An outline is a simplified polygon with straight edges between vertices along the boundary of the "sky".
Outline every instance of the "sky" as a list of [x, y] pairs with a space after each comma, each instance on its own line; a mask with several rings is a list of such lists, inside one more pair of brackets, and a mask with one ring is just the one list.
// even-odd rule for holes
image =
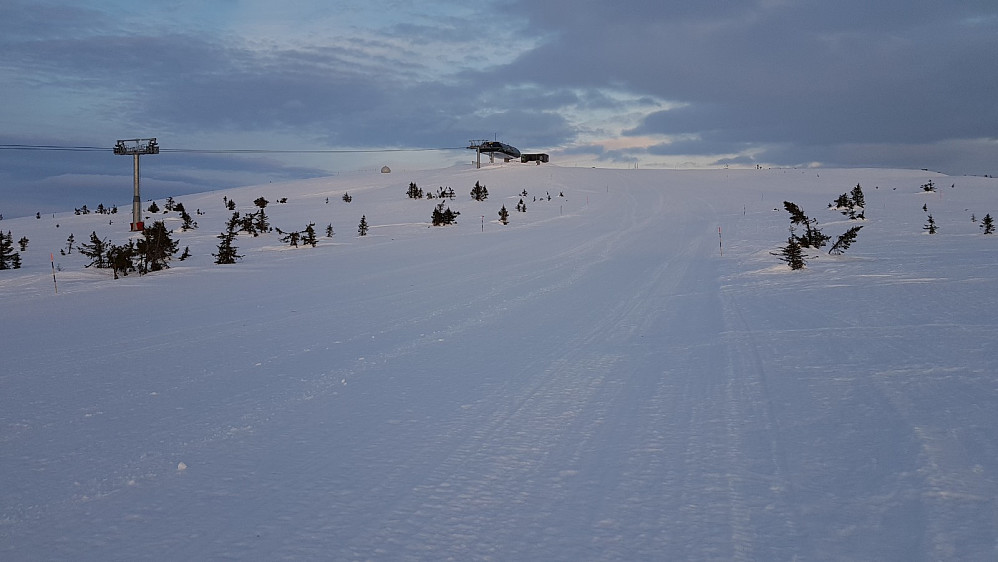
[[471, 139], [499, 139], [527, 152], [545, 152], [561, 165], [653, 168], [770, 167], [898, 167], [977, 175], [998, 173], [998, 6], [991, 0], [940, 2], [895, 0], [628, 1], [337, 1], [111, 1], [6, 0], [0, 7], [0, 145], [107, 146], [108, 152], [0, 150], [0, 213], [15, 216], [113, 200], [131, 202], [132, 163], [109, 152], [117, 139], [156, 138], [163, 149], [210, 151], [242, 149], [345, 151], [315, 154], [168, 152], [142, 158], [142, 195], [157, 196], [371, 169], [426, 169], [472, 162], [474, 153], [465, 149]]

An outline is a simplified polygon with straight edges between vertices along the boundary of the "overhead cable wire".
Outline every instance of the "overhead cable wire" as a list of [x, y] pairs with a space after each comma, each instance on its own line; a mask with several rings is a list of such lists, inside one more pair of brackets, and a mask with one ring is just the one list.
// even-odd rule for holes
[[[206, 149], [166, 148], [160, 147], [160, 153], [224, 154], [312, 154], [365, 153], [409, 152], [462, 150], [466, 147], [422, 148], [354, 149]], [[82, 152], [113, 151], [112, 147], [72, 146], [42, 145], [12, 144], [0, 144], [0, 150], [60, 151], [78, 151]]]

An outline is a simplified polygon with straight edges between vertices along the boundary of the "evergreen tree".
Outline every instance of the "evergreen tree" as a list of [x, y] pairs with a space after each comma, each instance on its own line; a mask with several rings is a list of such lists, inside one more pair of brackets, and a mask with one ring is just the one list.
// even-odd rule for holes
[[342, 200], [347, 203], [350, 203], [352, 200], [352, 196], [350, 196], [346, 191], [342, 197]]
[[197, 224], [189, 214], [186, 210], [181, 210], [181, 218], [183, 222], [182, 226], [182, 230], [189, 230], [197, 228]]
[[153, 213], [157, 213], [161, 210], [160, 209], [154, 200], [148, 208], [148, 212]]
[[934, 192], [935, 190], [935, 186], [932, 180], [930, 180], [925, 184], [921, 185], [922, 190], [925, 192]]
[[266, 216], [263, 207], [258, 212], [253, 215], [254, 217], [253, 226], [257, 233], [266, 233], [270, 231], [270, 225], [268, 217]]
[[236, 205], [234, 201], [235, 200], [228, 199], [226, 203], [226, 208], [231, 211], [233, 211], [236, 209]]
[[498, 213], [501, 224], [507, 225], [508, 223], [509, 213], [504, 204]]
[[263, 209], [269, 204], [269, 201], [265, 199], [265, 198], [261, 196], [254, 200], [253, 203], [262, 210]]
[[108, 243], [97, 236], [95, 231], [93, 231], [90, 238], [90, 243], [81, 243], [79, 247], [79, 252], [83, 255], [91, 259], [91, 262], [84, 267], [89, 267], [93, 266], [99, 269], [105, 268], [109, 266], [106, 259], [106, 254], [108, 247]]
[[0, 231], [0, 270], [10, 269], [14, 269], [14, 257], [17, 256], [19, 261], [19, 255], [15, 252], [13, 244], [13, 238], [10, 230], [5, 234]]
[[239, 221], [240, 226], [240, 230], [244, 231], [248, 234], [250, 234], [255, 237], [259, 235], [259, 232], [256, 228], [255, 218], [255, 214], [243, 214]]
[[927, 220], [927, 224], [922, 228], [930, 234], [937, 234], [937, 228], [934, 220], [931, 214], [929, 214]]
[[315, 248], [317, 244], [317, 239], [314, 227], [314, 223], [309, 223], [306, 228], [303, 235], [302, 239], [302, 243], [306, 245], [310, 245]]
[[293, 247], [298, 247], [298, 243], [301, 239], [301, 232], [296, 231], [286, 233], [282, 240], [288, 244]]
[[993, 220], [989, 213], [981, 220], [980, 228], [982, 228], [985, 235], [994, 234], [994, 225]]
[[423, 196], [423, 190], [417, 186], [416, 182], [410, 182], [409, 187], [407, 191], [407, 196], [412, 199], [421, 199]]
[[433, 226], [439, 226], [448, 225], [456, 223], [456, 217], [461, 213], [453, 211], [448, 207], [445, 209], [444, 203], [442, 200], [434, 209], [432, 213], [431, 220]]
[[226, 231], [236, 232], [241, 224], [242, 224], [239, 211], [237, 211], [229, 218], [226, 224]]
[[785, 262], [793, 270], [803, 269], [806, 265], [802, 248], [798, 238], [795, 234], [792, 225], [790, 228], [790, 234], [787, 241], [787, 245], [782, 248], [779, 254], [781, 260]]
[[865, 198], [860, 184], [858, 184], [851, 190], [851, 200], [853, 205], [857, 207], [865, 208]]
[[472, 198], [477, 201], [483, 201], [487, 199], [488, 195], [488, 191], [486, 186], [480, 184], [477, 180], [470, 193]]
[[189, 246], [185, 246], [185, 248], [181, 255], [178, 257], [179, 261], [183, 261], [191, 256], [191, 252], [190, 251]]
[[831, 247], [828, 253], [832, 255], [841, 255], [844, 251], [848, 249], [855, 240], [858, 234], [858, 231], [864, 227], [861, 225], [850, 228], [848, 231], [841, 235]]
[[791, 214], [791, 225], [803, 225], [805, 229], [804, 235], [798, 237], [799, 244], [804, 247], [811, 247], [817, 249], [823, 247], [831, 237], [823, 234], [815, 225], [817, 221], [806, 216], [800, 208], [795, 204], [788, 201], [784, 201], [784, 207]]
[[331, 223], [329, 223], [326, 228], [325, 231], [326, 237], [331, 237], [334, 235], [333, 228]]
[[67, 239], [67, 253], [70, 254], [72, 253], [73, 247], [75, 240], [75, 236], [71, 233]]
[[106, 260], [113, 271], [114, 279], [119, 279], [119, 274], [126, 277], [129, 272], [136, 271], [134, 262], [137, 256], [136, 248], [133, 241], [129, 240], [128, 244], [119, 246], [110, 244], [107, 251]]
[[216, 258], [214, 264], [233, 264], [243, 256], [236, 254], [237, 248], [233, 244], [236, 235], [234, 231], [229, 230], [222, 233], [217, 237], [220, 241], [217, 252], [212, 255]]
[[139, 270], [140, 274], [162, 270], [168, 268], [168, 262], [177, 251], [179, 243], [171, 238], [171, 231], [167, 230], [163, 221], [155, 221], [153, 225], [144, 227], [141, 238], [138, 242], [136, 248], [140, 259], [139, 264]]
[[168, 197], [166, 200], [164, 207], [165, 211], [173, 211], [175, 208], [175, 203], [173, 197]]
[[18, 241], [20, 252], [25, 252], [27, 248], [29, 241], [28, 237], [22, 236]]
[[360, 222], [358, 226], [358, 236], [366, 236], [369, 228], [366, 219], [366, 215], [363, 215]]

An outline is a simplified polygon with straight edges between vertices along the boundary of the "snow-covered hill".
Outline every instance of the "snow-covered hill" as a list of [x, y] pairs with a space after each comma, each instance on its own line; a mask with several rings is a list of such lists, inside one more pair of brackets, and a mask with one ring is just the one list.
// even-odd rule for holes
[[[998, 557], [998, 319], [998, 236], [981, 235], [980, 218], [998, 213], [998, 180], [898, 170], [610, 170], [510, 165], [394, 174], [359, 174], [178, 197], [200, 226], [182, 233], [177, 213], [159, 214], [193, 256], [166, 271], [114, 280], [108, 270], [85, 269], [80, 253], [60, 254], [69, 234], [84, 243], [92, 232], [120, 243], [128, 238], [129, 205], [118, 201], [118, 215], [60, 215], [3, 220], [0, 229], [30, 239], [21, 270], [0, 271], [0, 556], [5, 560], [65, 559], [610, 560], [992, 560]], [[792, 272], [772, 254], [786, 241], [789, 219], [781, 203], [793, 200], [833, 238], [857, 223], [826, 206], [858, 183], [866, 195], [866, 221], [856, 243], [842, 256], [812, 253], [805, 271]], [[215, 266], [212, 256], [227, 218], [223, 195], [245, 213], [263, 195], [272, 225], [289, 232], [316, 223], [318, 247], [289, 248], [276, 234], [236, 238], [240, 263]], [[458, 225], [429, 227], [434, 201], [405, 198], [410, 180], [428, 191], [453, 186]], [[477, 180], [488, 186], [489, 199], [477, 203], [467, 194]], [[941, 230], [933, 236], [922, 230], [929, 212]], [[372, 226], [368, 237], [356, 236], [361, 215]], [[509, 226], [497, 221], [502, 204], [511, 212]], [[526, 214], [513, 210], [525, 189]], [[55, 295], [50, 254], [59, 268]], [[919, 189], [932, 179], [936, 193]]]

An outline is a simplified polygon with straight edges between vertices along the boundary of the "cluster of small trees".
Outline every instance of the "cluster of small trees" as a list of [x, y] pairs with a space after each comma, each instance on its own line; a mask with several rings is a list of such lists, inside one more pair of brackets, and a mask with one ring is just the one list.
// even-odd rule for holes
[[[455, 199], [456, 193], [452, 187], [438, 187], [435, 193], [430, 191], [425, 191], [414, 182], [410, 182], [409, 186], [406, 192], [407, 197], [414, 199], [421, 199], [425, 197], [427, 199], [441, 198]], [[472, 197], [479, 201], [485, 200], [489, 194], [485, 187], [477, 182], [472, 191]]]
[[865, 198], [860, 184], [857, 184], [850, 192], [841, 194], [834, 202], [829, 204], [829, 207], [840, 211], [843, 215], [847, 215], [852, 220], [860, 220], [865, 219]]
[[[105, 207], [101, 202], [94, 211], [97, 214], [117, 214], [117, 207], [116, 205], [109, 208]], [[90, 214], [90, 211], [85, 203], [83, 206], [74, 210], [74, 215], [85, 215]]]
[[[789, 228], [790, 233], [785, 246], [776, 254], [794, 270], [802, 269], [807, 265], [804, 253], [805, 248], [819, 249], [825, 246], [832, 237], [822, 233], [817, 226], [817, 220], [806, 216], [800, 207], [789, 201], [784, 201], [784, 207], [790, 215], [791, 224]], [[859, 231], [864, 226], [860, 225], [851, 228], [837, 238], [828, 251], [832, 255], [839, 255], [849, 248], [856, 239]], [[862, 196], [861, 188], [857, 185], [849, 199], [854, 208], [862, 206], [855, 203], [865, 203]], [[803, 234], [797, 235], [795, 227], [802, 226], [804, 230]]]
[[[114, 244], [92, 232], [89, 241], [78, 245], [76, 250], [90, 260], [85, 266], [101, 269], [112, 269], [115, 278], [134, 272], [141, 274], [167, 269], [177, 253], [179, 244], [162, 221], [154, 221], [151, 225], [144, 227], [140, 238], [120, 245]], [[271, 225], [264, 209], [271, 203], [264, 197], [259, 197], [253, 201], [257, 211], [242, 213], [236, 211], [235, 201], [223, 195], [223, 203], [226, 209], [233, 211], [224, 231], [218, 235], [219, 242], [216, 253], [212, 253], [216, 264], [231, 264], [242, 258], [235, 243], [237, 235], [242, 232], [255, 236], [276, 231], [284, 242], [292, 246], [307, 245], [316, 246], [318, 241], [314, 222], [309, 222], [302, 231], [284, 231]], [[182, 231], [197, 228], [197, 224], [179, 201], [168, 196], [162, 209], [152, 200], [146, 210], [150, 213], [179, 212], [183, 221]], [[12, 233], [0, 234], [0, 269], [20, 268], [20, 255], [14, 250]], [[434, 209], [430, 219], [433, 226], [455, 225], [460, 212], [452, 209], [442, 201]], [[415, 199], [424, 198], [455, 199], [454, 188], [440, 186], [434, 193], [426, 193], [411, 181], [406, 196]], [[487, 187], [477, 180], [469, 193], [474, 201], [485, 201], [489, 194]], [[370, 227], [364, 214], [358, 226], [358, 236], [366, 236]], [[71, 233], [67, 239], [66, 248], [59, 251], [64, 255], [73, 253], [75, 236]], [[509, 213], [504, 204], [498, 212], [500, 222], [508, 225]], [[101, 204], [95, 212], [114, 214], [118, 208], [108, 209]], [[326, 237], [333, 237], [333, 226], [330, 222], [325, 229]], [[27, 248], [28, 239], [23, 237], [19, 241], [22, 253]], [[521, 198], [516, 210], [526, 212], [526, 206]], [[90, 214], [90, 210], [84, 205], [76, 214]], [[183, 260], [191, 254], [188, 247], [178, 259]], [[348, 203], [354, 198], [345, 192], [341, 198]], [[286, 203], [288, 198], [279, 198], [277, 202]], [[524, 189], [521, 196], [526, 197], [528, 193]]]
[[452, 211], [448, 206], [445, 210], [445, 205], [442, 200], [434, 209], [432, 213], [431, 220], [433, 226], [444, 226], [456, 223], [456, 217], [460, 215], [460, 212]]
[[[92, 260], [84, 267], [111, 268], [115, 278], [137, 271], [140, 275], [169, 268], [169, 262], [177, 252], [179, 243], [171, 237], [172, 231], [167, 230], [163, 221], [156, 221], [150, 226], [144, 226], [141, 237], [137, 242], [131, 239], [125, 245], [116, 245], [98, 237], [96, 232], [92, 232], [90, 242], [79, 244], [79, 252]], [[189, 255], [189, 249], [185, 249], [182, 259]]]
[[[431, 215], [431, 225], [436, 226], [444, 226], [456, 223], [456, 217], [461, 213], [452, 210], [441, 201], [434, 209]], [[411, 199], [434, 198], [434, 193], [426, 192], [414, 182], [410, 182], [405, 195]], [[487, 187], [479, 181], [476, 181], [470, 192], [471, 198], [476, 201], [485, 201], [489, 195]], [[436, 198], [447, 198], [452, 199], [456, 196], [452, 187], [439, 187], [436, 194]], [[502, 224], [507, 225], [509, 221], [509, 213], [504, 204], [499, 212], [499, 219]], [[526, 212], [526, 206], [522, 198], [516, 207], [517, 211]], [[526, 196], [526, 189], [521, 195]]]

